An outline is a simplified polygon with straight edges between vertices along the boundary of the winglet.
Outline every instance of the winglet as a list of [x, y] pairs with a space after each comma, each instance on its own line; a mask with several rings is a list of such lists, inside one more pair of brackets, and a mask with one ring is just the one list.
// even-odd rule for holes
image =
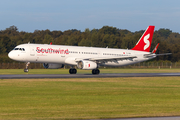
[[152, 53], [156, 53], [157, 49], [159, 45], [159, 43], [158, 43], [152, 52]]
[[155, 26], [148, 26], [148, 27], [137, 43], [135, 47], [130, 50], [133, 50], [140, 51], [149, 52], [150, 50], [152, 40]]

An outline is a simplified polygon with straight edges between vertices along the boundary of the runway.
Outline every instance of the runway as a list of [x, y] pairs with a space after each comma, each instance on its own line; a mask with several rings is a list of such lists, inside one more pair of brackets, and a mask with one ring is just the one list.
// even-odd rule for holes
[[180, 73], [115, 73], [107, 74], [103, 73], [105, 74], [94, 75], [90, 74], [27, 74], [11, 75], [13, 74], [9, 75], [0, 75], [0, 79], [32, 79], [49, 78], [104, 78], [121, 77], [156, 77], [173, 76], [180, 76]]

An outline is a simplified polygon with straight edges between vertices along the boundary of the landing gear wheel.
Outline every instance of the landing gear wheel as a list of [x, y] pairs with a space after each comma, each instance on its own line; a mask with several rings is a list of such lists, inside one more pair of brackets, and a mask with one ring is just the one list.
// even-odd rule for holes
[[92, 74], [99, 74], [100, 73], [99, 69], [93, 69], [92, 72]]
[[24, 69], [24, 72], [28, 72], [29, 70], [28, 69]]
[[70, 70], [69, 68], [69, 73], [72, 74], [76, 74], [77, 72], [77, 70], [73, 68], [71, 68]]

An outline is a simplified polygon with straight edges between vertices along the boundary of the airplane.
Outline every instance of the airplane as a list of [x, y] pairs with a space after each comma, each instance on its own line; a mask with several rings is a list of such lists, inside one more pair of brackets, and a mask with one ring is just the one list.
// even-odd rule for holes
[[159, 45], [159, 42], [153, 51], [151, 53], [150, 50], [151, 44], [153, 36], [155, 26], [148, 26], [148, 27], [139, 40], [135, 46], [135, 47], [129, 50], [127, 49], [103, 48], [97, 47], [93, 47], [71, 46], [61, 45], [43, 44], [32, 44], [32, 43], [17, 45], [13, 50], [8, 53], [9, 58], [15, 60], [15, 61], [26, 62], [26, 67], [23, 72], [28, 72], [28, 66], [30, 62], [37, 63], [43, 63], [43, 66], [47, 69], [54, 69], [63, 68], [65, 64], [66, 65], [72, 66], [69, 70], [70, 75], [71, 74], [76, 74], [77, 72], [75, 66], [80, 69], [88, 70], [92, 70], [92, 74], [99, 74], [100, 72], [99, 67], [102, 66], [124, 66], [141, 62], [149, 60], [155, 58], [156, 56], [163, 55], [169, 55], [172, 53], [159, 54], [155, 54], [156, 51]]

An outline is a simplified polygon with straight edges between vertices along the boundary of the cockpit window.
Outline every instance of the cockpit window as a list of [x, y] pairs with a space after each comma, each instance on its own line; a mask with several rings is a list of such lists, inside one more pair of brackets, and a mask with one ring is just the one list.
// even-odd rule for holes
[[25, 49], [23, 48], [15, 48], [12, 50], [16, 50], [25, 51]]
[[20, 48], [14, 48], [14, 50], [18, 50]]

